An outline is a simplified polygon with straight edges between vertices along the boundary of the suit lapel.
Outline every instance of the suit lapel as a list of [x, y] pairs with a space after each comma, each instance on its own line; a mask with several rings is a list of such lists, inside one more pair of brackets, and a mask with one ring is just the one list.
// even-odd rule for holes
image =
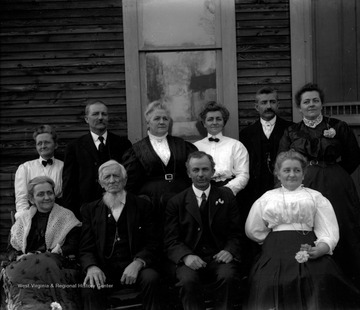
[[85, 135], [83, 140], [82, 143], [83, 148], [97, 161], [99, 160], [98, 156], [98, 152], [94, 142], [92, 138], [90, 131], [87, 135]]
[[185, 207], [187, 211], [191, 214], [200, 225], [202, 225], [201, 217], [199, 208], [197, 200], [194, 192], [193, 191], [192, 187], [190, 187], [187, 192], [186, 194], [185, 201]]
[[210, 227], [211, 227], [213, 220], [217, 212], [220, 208], [222, 204], [221, 205], [220, 201], [222, 197], [221, 194], [215, 186], [212, 186], [210, 191], [208, 200], [209, 204], [209, 221]]
[[282, 136], [284, 131], [284, 124], [282, 122], [282, 118], [281, 120], [278, 116], [272, 134], [273, 135], [275, 139], [279, 140]]
[[106, 234], [106, 224], [107, 218], [106, 220], [107, 212], [107, 208], [101, 199], [96, 207], [95, 214], [94, 222], [95, 220], [95, 226], [97, 230], [97, 232], [99, 243], [100, 253], [104, 253], [105, 242]]
[[106, 145], [109, 152], [110, 158], [110, 159], [114, 159], [112, 155], [112, 154], [116, 154], [117, 152], [116, 148], [120, 148], [123, 146], [121, 145], [116, 145], [116, 143], [114, 141], [114, 136], [111, 132], [107, 131], [107, 136]]
[[261, 157], [261, 135], [264, 135], [262, 128], [262, 124], [261, 124], [260, 120], [257, 120], [254, 127], [254, 132], [252, 141], [253, 141], [254, 148], [254, 152], [255, 152], [258, 159], [262, 158]]
[[134, 222], [136, 226], [137, 224], [136, 218], [137, 210], [138, 207], [135, 198], [128, 194], [126, 196], [126, 202], [124, 208], [126, 208], [127, 224], [129, 241], [130, 251], [130, 253], [133, 253], [132, 248], [133, 250], [133, 234]]

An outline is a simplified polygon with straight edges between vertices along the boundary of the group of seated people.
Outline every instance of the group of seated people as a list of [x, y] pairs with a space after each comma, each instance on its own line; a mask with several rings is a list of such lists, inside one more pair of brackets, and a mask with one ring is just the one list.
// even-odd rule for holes
[[[225, 107], [215, 102], [208, 102], [199, 116], [208, 136], [194, 144], [170, 135], [171, 119], [165, 103], [157, 101], [149, 104], [145, 114], [149, 135], [132, 145], [127, 139], [117, 140], [107, 129], [108, 118], [106, 105], [98, 101], [88, 105], [84, 113], [91, 132], [71, 143], [66, 150], [64, 163], [54, 158], [57, 140], [54, 130], [48, 124], [40, 127], [33, 133], [40, 159], [24, 163], [19, 167], [15, 177], [16, 209], [15, 222], [10, 231], [9, 254], [10, 262], [2, 272], [8, 309], [107, 309], [107, 297], [114, 291], [131, 285], [139, 289], [145, 309], [169, 309], [166, 296], [169, 282], [177, 288], [183, 309], [205, 309], [204, 287], [210, 291], [215, 309], [232, 309], [240, 293], [242, 309], [360, 309], [360, 201], [350, 174], [360, 163], [360, 150], [355, 137], [346, 123], [322, 115], [323, 93], [315, 84], [307, 84], [296, 94], [296, 103], [304, 118], [299, 124], [286, 123], [276, 115], [278, 104], [276, 91], [266, 87], [257, 92], [255, 106], [261, 118], [239, 135], [242, 142], [222, 135], [230, 114]], [[268, 171], [262, 170], [260, 176], [253, 173], [260, 167], [266, 167]], [[90, 179], [95, 166], [96, 180]], [[93, 152], [94, 159], [85, 159]], [[89, 165], [82, 169], [83, 162]]]

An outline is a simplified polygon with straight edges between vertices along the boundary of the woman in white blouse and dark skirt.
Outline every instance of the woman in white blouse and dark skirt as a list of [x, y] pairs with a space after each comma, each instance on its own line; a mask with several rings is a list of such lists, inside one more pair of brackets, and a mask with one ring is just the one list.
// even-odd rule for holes
[[279, 154], [276, 160], [275, 169], [275, 174], [281, 183], [281, 187], [268, 191], [253, 204], [246, 222], [245, 230], [248, 237], [262, 246], [261, 254], [255, 262], [249, 275], [249, 298], [245, 309], [275, 309], [279, 310], [298, 309], [360, 309], [360, 293], [341, 271], [331, 257], [339, 239], [339, 229], [336, 217], [331, 203], [320, 192], [301, 186], [307, 164], [305, 157], [292, 150]]
[[224, 106], [213, 101], [206, 104], [199, 116], [203, 125], [207, 131], [207, 137], [194, 143], [194, 144], [200, 151], [204, 151], [212, 156], [215, 162], [215, 173], [212, 180], [212, 184], [219, 186], [224, 186], [229, 188], [235, 196], [246, 186], [249, 179], [249, 155], [244, 145], [239, 141], [229, 137], [224, 136], [222, 132], [229, 118], [229, 112]]

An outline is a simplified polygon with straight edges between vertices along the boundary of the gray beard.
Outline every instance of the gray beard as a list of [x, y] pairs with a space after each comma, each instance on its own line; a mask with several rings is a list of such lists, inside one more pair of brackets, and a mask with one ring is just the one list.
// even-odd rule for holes
[[103, 201], [105, 205], [111, 209], [114, 209], [121, 206], [121, 204], [122, 192], [116, 193], [114, 194], [106, 192], [103, 196]]

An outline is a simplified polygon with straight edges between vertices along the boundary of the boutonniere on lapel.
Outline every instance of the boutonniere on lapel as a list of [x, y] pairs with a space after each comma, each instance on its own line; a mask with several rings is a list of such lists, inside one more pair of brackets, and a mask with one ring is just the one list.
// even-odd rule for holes
[[336, 134], [336, 133], [335, 129], [330, 127], [329, 123], [330, 119], [331, 116], [329, 116], [327, 123], [327, 129], [323, 131], [323, 136], [327, 138], [334, 138]]
[[220, 205], [224, 204], [224, 199], [223, 201], [220, 197], [215, 203], [215, 205], [222, 204]]

